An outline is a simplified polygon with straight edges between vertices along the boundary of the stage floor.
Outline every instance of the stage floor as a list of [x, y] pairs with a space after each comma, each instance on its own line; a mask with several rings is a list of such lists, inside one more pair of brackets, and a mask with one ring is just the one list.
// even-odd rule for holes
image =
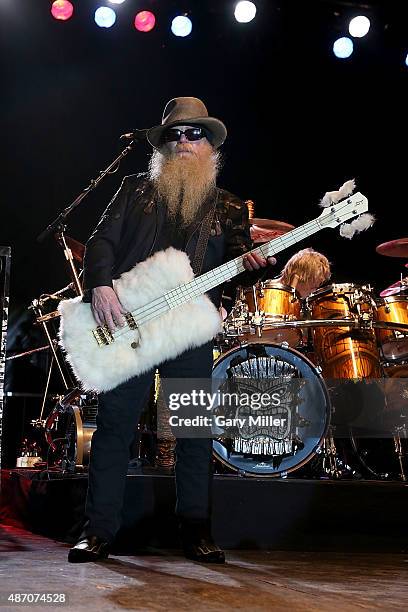
[[[95, 611], [111, 610], [166, 611], [190, 610], [212, 612], [239, 610], [255, 612], [259, 610], [316, 612], [368, 610], [405, 610], [408, 599], [408, 556], [394, 554], [322, 553], [247, 551], [228, 551], [226, 566], [207, 566], [188, 561], [177, 552], [152, 549], [143, 555], [121, 556], [115, 555], [100, 563], [74, 565], [66, 563], [68, 545], [15, 528], [0, 525], [0, 543], [1, 609], [14, 610], [18, 606], [7, 604], [4, 598], [10, 593], [65, 593], [69, 605], [59, 607], [64, 609]], [[41, 609], [54, 610], [58, 607], [42, 605]]]
[[[287, 479], [247, 479], [234, 476], [215, 476], [213, 486], [213, 532], [219, 544], [229, 550], [301, 551], [306, 552], [406, 553], [408, 549], [407, 526], [408, 484], [400, 482], [354, 481], [327, 481]], [[1, 478], [0, 522], [69, 543], [76, 541], [82, 529], [87, 480], [85, 475], [47, 479], [47, 475], [30, 470], [2, 470]], [[173, 476], [138, 474], [127, 477], [121, 529], [115, 543], [115, 553], [132, 554], [148, 547], [174, 549], [179, 546], [177, 523], [174, 516], [175, 488]]]

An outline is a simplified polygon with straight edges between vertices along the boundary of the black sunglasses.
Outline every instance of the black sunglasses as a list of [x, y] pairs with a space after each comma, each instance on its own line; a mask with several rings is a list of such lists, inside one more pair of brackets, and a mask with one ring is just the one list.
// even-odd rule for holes
[[177, 128], [170, 128], [164, 132], [162, 139], [164, 143], [171, 142], [179, 142], [183, 133], [188, 141], [196, 141], [206, 137], [204, 130], [200, 127], [191, 127], [183, 131]]

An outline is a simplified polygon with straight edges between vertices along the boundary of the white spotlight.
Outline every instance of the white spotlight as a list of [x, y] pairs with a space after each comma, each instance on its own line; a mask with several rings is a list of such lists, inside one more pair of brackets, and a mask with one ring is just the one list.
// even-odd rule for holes
[[353, 41], [347, 37], [343, 37], [336, 40], [333, 45], [333, 51], [336, 57], [341, 59], [345, 59], [351, 56], [353, 52]]
[[370, 28], [370, 21], [367, 17], [363, 16], [357, 16], [350, 21], [349, 26], [349, 31], [350, 35], [356, 38], [361, 38], [365, 36], [368, 32]]
[[110, 3], [117, 4], [121, 4], [126, 0], [109, 0]]
[[99, 27], [107, 28], [112, 27], [116, 20], [116, 14], [114, 10], [108, 7], [99, 7], [95, 12], [94, 18], [96, 23]]
[[405, 59], [405, 63], [408, 68], [408, 54], [407, 54]]
[[192, 30], [192, 21], [188, 17], [183, 15], [179, 15], [172, 20], [171, 31], [175, 36], [184, 37], [188, 36]]
[[254, 3], [246, 0], [241, 0], [243, 1], [238, 2], [235, 8], [234, 16], [237, 21], [241, 23], [247, 23], [253, 20], [256, 14], [256, 7]]

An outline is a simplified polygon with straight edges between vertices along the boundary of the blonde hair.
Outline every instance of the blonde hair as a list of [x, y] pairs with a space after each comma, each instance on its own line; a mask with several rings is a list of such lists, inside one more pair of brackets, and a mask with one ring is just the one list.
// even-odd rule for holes
[[281, 274], [283, 284], [289, 285], [292, 279], [295, 274], [299, 277], [299, 281], [303, 283], [312, 283], [317, 287], [329, 279], [331, 275], [330, 264], [328, 260], [325, 256], [311, 248], [306, 248], [298, 252], [290, 258], [284, 267]]

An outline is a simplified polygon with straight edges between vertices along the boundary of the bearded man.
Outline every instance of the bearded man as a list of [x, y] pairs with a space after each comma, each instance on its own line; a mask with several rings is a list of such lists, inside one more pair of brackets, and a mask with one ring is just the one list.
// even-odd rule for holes
[[[146, 137], [154, 149], [147, 174], [126, 176], [86, 246], [84, 269], [84, 287], [92, 303], [92, 311], [98, 325], [106, 325], [113, 331], [124, 323], [125, 312], [113, 288], [112, 280], [158, 251], [170, 246], [188, 253], [195, 273], [205, 272], [252, 249], [247, 208], [243, 201], [215, 185], [220, 162], [219, 148], [225, 140], [227, 132], [223, 122], [209, 116], [204, 103], [196, 98], [182, 97], [171, 100], [165, 107], [161, 125], [150, 128]], [[99, 395], [97, 431], [93, 434], [85, 515], [86, 525], [80, 540], [69, 552], [69, 562], [94, 561], [108, 556], [110, 546], [119, 528], [129, 456], [129, 447], [155, 374], [155, 368]], [[197, 561], [223, 563], [225, 559], [224, 553], [214, 542], [211, 535], [211, 464], [212, 442], [209, 438], [178, 438], [176, 448], [176, 513], [179, 520], [182, 544], [186, 557]], [[158, 366], [161, 378], [210, 378], [212, 370], [212, 342], [208, 342]], [[266, 267], [266, 260], [254, 254], [248, 254], [244, 259], [244, 267], [249, 271]], [[215, 305], [219, 306], [222, 288], [216, 288], [208, 295]]]

